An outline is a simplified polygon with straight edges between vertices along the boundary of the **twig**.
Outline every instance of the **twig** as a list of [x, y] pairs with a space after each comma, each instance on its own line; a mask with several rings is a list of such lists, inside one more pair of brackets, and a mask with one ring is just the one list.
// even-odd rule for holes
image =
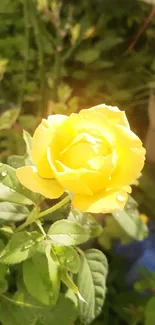
[[131, 52], [137, 42], [139, 38], [147, 27], [153, 17], [154, 15], [155, 17], [155, 6], [153, 6], [151, 11], [149, 15], [146, 18], [142, 26], [137, 33], [134, 39], [129, 46], [126, 52], [127, 54]]

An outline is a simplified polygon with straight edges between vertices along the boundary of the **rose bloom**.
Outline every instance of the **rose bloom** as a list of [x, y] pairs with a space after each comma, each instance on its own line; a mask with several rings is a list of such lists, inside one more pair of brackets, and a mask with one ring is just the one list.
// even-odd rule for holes
[[119, 110], [118, 108], [105, 105], [101, 105], [91, 108], [82, 110], [77, 114], [71, 114], [70, 116], [60, 115], [53, 115], [43, 120], [34, 133], [32, 141], [32, 157], [34, 166], [25, 166], [17, 169], [17, 177], [22, 184], [29, 189], [51, 199], [60, 197], [65, 190], [73, 193], [73, 207], [85, 212], [100, 213], [111, 212], [117, 209], [123, 209], [128, 197], [127, 192], [131, 194], [131, 189], [129, 185], [138, 177], [143, 167], [145, 158], [145, 150], [140, 139], [131, 131], [125, 112]]

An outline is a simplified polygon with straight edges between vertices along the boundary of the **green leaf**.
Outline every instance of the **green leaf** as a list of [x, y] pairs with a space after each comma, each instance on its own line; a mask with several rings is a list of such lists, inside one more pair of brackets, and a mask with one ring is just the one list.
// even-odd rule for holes
[[100, 50], [98, 49], [89, 49], [85, 50], [80, 50], [77, 54], [75, 58], [77, 62], [78, 61], [79, 61], [85, 64], [89, 64], [94, 62], [99, 58], [100, 54]]
[[6, 280], [4, 279], [2, 280], [0, 280], [0, 294], [2, 294], [8, 290], [8, 284]]
[[[6, 186], [7, 187], [6, 190], [8, 194], [8, 196], [11, 195], [11, 200], [12, 196], [14, 200], [17, 201], [19, 200], [19, 196], [17, 197], [18, 194], [20, 194], [20, 202], [14, 202], [16, 203], [30, 205], [34, 204], [34, 202], [36, 203], [40, 203], [41, 197], [41, 196], [37, 194], [32, 192], [21, 185], [21, 184], [18, 180], [16, 174], [16, 170], [10, 166], [6, 164], [0, 164], [0, 185], [2, 185]], [[0, 194], [0, 198], [2, 196], [4, 201], [8, 201], [8, 200], [5, 196], [5, 199], [1, 190]], [[10, 190], [12, 190], [11, 192], [10, 194]], [[4, 186], [0, 187], [2, 188]], [[10, 201], [13, 202], [15, 201]]]
[[144, 314], [145, 316], [145, 325], [154, 325], [155, 319], [155, 297], [152, 297], [148, 302], [146, 306]]
[[5, 238], [10, 239], [13, 234], [13, 231], [11, 227], [9, 226], [3, 225], [5, 226], [1, 226], [0, 229], [0, 235]]
[[65, 84], [61, 84], [58, 88], [57, 93], [59, 102], [62, 103], [66, 103], [69, 98], [70, 98], [72, 91], [72, 89], [68, 86], [70, 85]]
[[100, 245], [106, 249], [110, 249], [113, 241], [113, 239], [119, 239], [123, 245], [124, 244], [129, 243], [132, 239], [141, 240], [143, 240], [148, 234], [148, 230], [147, 226], [141, 219], [138, 211], [137, 208], [138, 205], [136, 201], [129, 195], [129, 197], [124, 209], [124, 211], [119, 211], [121, 210], [116, 211], [111, 215], [107, 215], [105, 218], [105, 225], [101, 234], [98, 240], [99, 240]]
[[115, 313], [119, 316], [120, 320], [124, 325], [124, 323], [129, 325], [134, 324], [144, 324], [143, 320], [144, 312], [143, 312], [149, 298], [148, 296], [142, 295], [139, 294], [134, 291], [129, 291], [129, 290], [124, 292], [120, 292], [114, 296], [113, 303], [113, 309]]
[[52, 286], [53, 298], [54, 304], [56, 303], [59, 296], [60, 286], [60, 267], [57, 261], [52, 258], [51, 253], [51, 247], [49, 244], [46, 248], [46, 254], [48, 266], [48, 270], [50, 279]]
[[101, 246], [106, 249], [110, 249], [113, 241], [113, 239], [120, 239], [121, 243], [127, 243], [131, 241], [131, 239], [128, 235], [115, 219], [114, 219], [112, 215], [108, 215], [106, 216], [105, 217], [105, 226], [104, 226], [102, 234], [99, 236], [98, 240]]
[[37, 0], [37, 7], [38, 11], [43, 11], [44, 9], [48, 8], [48, 0]]
[[32, 138], [28, 132], [24, 130], [23, 133], [23, 137], [26, 144], [26, 155], [25, 159], [26, 165], [33, 165], [32, 156], [31, 157], [32, 147]]
[[[5, 276], [8, 269], [8, 266], [4, 264], [0, 263], [0, 281], [3, 281]], [[0, 239], [0, 252], [3, 250], [4, 246], [5, 246], [3, 241]]]
[[72, 77], [79, 80], [86, 80], [88, 73], [87, 71], [81, 70], [74, 70], [72, 74]]
[[16, 192], [12, 189], [8, 187], [1, 183], [0, 184], [0, 201], [9, 201], [7, 202], [15, 203], [23, 205], [31, 205], [33, 204], [32, 201], [31, 201], [27, 198], [21, 194]]
[[47, 259], [45, 255], [40, 253], [38, 253], [31, 259], [26, 260], [23, 264], [23, 277], [25, 285], [29, 293], [35, 298], [43, 304], [46, 305], [54, 305], [56, 301], [55, 300], [55, 293], [53, 289], [53, 283], [52, 285], [53, 278], [53, 274], [52, 277], [52, 282], [51, 279], [51, 271], [52, 273], [51, 269], [49, 275], [49, 267], [51, 267], [49, 260], [47, 262]]
[[118, 224], [129, 237], [138, 240], [143, 240], [148, 234], [148, 229], [146, 224], [141, 220], [137, 211], [132, 212], [130, 215], [123, 211], [118, 210], [118, 211], [112, 213], [113, 217]]
[[1, 282], [4, 278], [6, 274], [8, 267], [7, 265], [0, 263], [0, 280]]
[[5, 223], [21, 221], [27, 217], [29, 213], [29, 210], [25, 207], [17, 204], [13, 204], [9, 202], [0, 202], [0, 224], [4, 224]]
[[107, 234], [104, 228], [103, 231], [101, 235], [100, 235], [98, 239], [99, 243], [101, 246], [102, 247], [107, 250], [111, 249], [112, 245], [112, 239], [108, 233]]
[[90, 230], [90, 236], [92, 237], [96, 237], [100, 235], [102, 233], [103, 229], [102, 227], [94, 216], [95, 215], [93, 215], [89, 213], [83, 213], [75, 209], [71, 209], [68, 219], [72, 221], [76, 221], [80, 224], [86, 228]]
[[[26, 319], [26, 325], [30, 325], [32, 323], [34, 325], [35, 319], [39, 319], [38, 320], [37, 324], [44, 325], [60, 325], [58, 324], [65, 325], [71, 325], [74, 320], [76, 319], [77, 313], [77, 299], [75, 295], [70, 291], [72, 290], [68, 290], [65, 295], [61, 294], [55, 306], [49, 306], [47, 307], [39, 304], [34, 298], [24, 291], [25, 292], [21, 291], [16, 292], [15, 296], [13, 297], [16, 302], [21, 303], [21, 307], [17, 306], [14, 310], [14, 311], [18, 312], [18, 321], [20, 318], [21, 322], [23, 316], [23, 321], [21, 325], [25, 324], [25, 317]], [[20, 309], [21, 313], [19, 314]], [[28, 320], [29, 318], [29, 322], [28, 324]], [[29, 307], [32, 306], [32, 308]]]
[[37, 322], [37, 325], [69, 325], [73, 324], [77, 316], [77, 302], [76, 298], [72, 293], [68, 293], [69, 291], [65, 294], [66, 295], [61, 294], [57, 303], [53, 308], [46, 309], [42, 314], [40, 318], [39, 322]]
[[106, 291], [106, 280], [108, 269], [107, 261], [105, 255], [100, 251], [95, 249], [85, 250], [85, 254], [81, 254], [81, 266], [78, 274], [77, 281], [78, 288], [82, 296], [86, 302], [79, 300], [79, 316], [81, 320], [84, 324], [90, 324], [100, 313], [104, 302]]
[[38, 243], [42, 240], [42, 235], [41, 237], [40, 233], [34, 231], [34, 232], [29, 233], [27, 232], [23, 232], [15, 233], [4, 249], [2, 251], [0, 255], [0, 262], [6, 264], [14, 264], [19, 263], [25, 260], [31, 256], [35, 253], [38, 247]]
[[0, 5], [0, 13], [5, 13], [7, 9], [10, 5], [11, 4], [11, 0], [1, 0]]
[[76, 285], [66, 269], [63, 269], [61, 272], [61, 279], [65, 285], [75, 293], [79, 298], [79, 300], [80, 298], [83, 302], [84, 300], [79, 291], [77, 285]]
[[26, 227], [32, 223], [36, 221], [34, 220], [36, 220], [40, 210], [39, 207], [35, 206], [37, 207], [34, 207], [28, 215], [28, 216], [25, 222], [18, 227], [18, 231]]
[[[25, 129], [33, 132], [37, 126], [38, 122], [39, 122], [37, 118], [35, 117], [37, 116], [25, 114], [24, 115], [20, 115], [18, 121], [19, 119], [19, 124], [22, 129], [25, 130]], [[25, 132], [27, 132], [26, 130]]]
[[96, 47], [102, 51], [102, 52], [105, 51], [105, 52], [110, 50], [112, 49], [123, 42], [125, 40], [121, 37], [118, 37], [116, 33], [114, 31], [112, 32], [107, 33], [103, 40], [99, 41]]
[[[7, 295], [5, 300], [5, 296], [1, 297], [0, 302], [0, 321], [1, 321], [3, 325], [35, 325], [38, 318], [39, 317], [37, 308], [25, 307], [25, 300], [24, 302], [22, 298], [21, 300], [21, 293], [17, 293], [12, 299], [7, 300]], [[29, 300], [26, 305], [27, 307], [29, 304]]]
[[14, 108], [16, 109], [11, 109], [7, 110], [1, 115], [0, 116], [0, 130], [9, 129], [10, 129], [15, 122], [19, 115], [20, 111], [20, 109], [18, 108]]
[[60, 246], [56, 246], [53, 248], [55, 252], [59, 262], [62, 267], [66, 268], [71, 272], [76, 274], [79, 270], [80, 266], [80, 259], [79, 255], [75, 249], [73, 247], [69, 246], [64, 246], [58, 247]]
[[61, 220], [56, 222], [49, 228], [48, 235], [51, 239], [55, 245], [64, 246], [77, 245], [87, 241], [88, 240], [90, 236], [90, 232], [89, 229], [86, 229], [76, 222], [68, 220]]
[[69, 220], [78, 222], [79, 224], [83, 226], [87, 225], [87, 222], [89, 222], [89, 216], [91, 216], [90, 213], [83, 213], [78, 210], [74, 209], [71, 209], [68, 217]]
[[9, 165], [15, 169], [22, 167], [25, 165], [25, 157], [23, 156], [12, 155], [8, 157], [7, 161], [8, 165]]

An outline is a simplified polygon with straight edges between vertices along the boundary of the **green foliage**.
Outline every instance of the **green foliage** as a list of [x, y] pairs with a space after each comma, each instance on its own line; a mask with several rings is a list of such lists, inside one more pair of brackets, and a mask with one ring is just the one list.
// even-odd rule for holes
[[18, 204], [14, 204], [9, 202], [0, 202], [0, 224], [5, 224], [7, 223], [21, 221], [27, 217], [29, 213], [29, 210], [25, 207]]
[[14, 264], [19, 263], [34, 255], [38, 247], [38, 244], [42, 238], [42, 237], [39, 233], [35, 232], [27, 233], [29, 232], [20, 232], [13, 235], [13, 236], [8, 243], [1, 252], [0, 257], [0, 262], [6, 264]]
[[77, 284], [80, 292], [85, 301], [79, 301], [79, 317], [84, 324], [89, 324], [100, 314], [102, 306], [104, 302], [106, 291], [106, 285], [105, 285], [108, 268], [107, 261], [105, 255], [100, 251], [95, 249], [91, 249], [82, 254], [81, 255], [81, 266], [78, 275], [77, 280]]
[[14, 189], [10, 189], [10, 188], [1, 183], [0, 186], [0, 201], [2, 201], [6, 200], [8, 202], [15, 203], [23, 205], [29, 205], [33, 204], [30, 200], [21, 194], [16, 192], [15, 191]]
[[9, 297], [2, 296], [0, 303], [0, 321], [5, 325], [12, 325], [10, 324], [18, 325], [22, 325], [23, 323], [27, 325], [46, 325], [50, 324], [55, 325], [59, 324], [64, 325], [68, 325], [72, 323], [75, 319], [77, 314], [77, 305], [75, 297], [69, 292], [65, 294], [61, 294], [59, 299], [57, 305], [53, 307], [49, 306], [50, 307], [45, 307], [40, 305], [24, 291], [17, 291], [11, 300]]
[[[151, 22], [140, 40], [136, 43], [136, 50], [127, 55], [125, 53], [132, 39], [150, 10], [150, 6], [134, 0], [126, 0], [126, 6], [122, 6], [122, 0], [113, 0], [110, 6], [107, 0], [102, 1], [98, 0], [95, 8], [93, 1], [89, 3], [80, 0], [77, 8], [71, 0], [66, 3], [62, 0], [58, 2], [53, 1], [33, 1], [29, 0], [21, 2], [17, 0], [16, 2], [7, 1], [7, 4], [2, 4], [0, 29], [1, 33], [0, 49], [3, 63], [4, 59], [8, 62], [3, 69], [6, 74], [6, 79], [4, 74], [0, 96], [14, 103], [18, 102], [21, 106], [28, 107], [28, 117], [33, 109], [36, 116], [36, 109], [49, 113], [64, 112], [69, 113], [78, 109], [79, 104], [88, 104], [91, 98], [94, 104], [102, 101], [124, 105], [131, 111], [131, 109], [144, 104], [149, 94], [148, 86], [154, 79], [151, 64], [154, 57], [153, 36], [153, 22]], [[83, 80], [82, 90], [77, 80]], [[15, 29], [13, 35], [9, 32], [11, 28]], [[146, 90], [145, 95], [140, 91], [142, 88]], [[142, 44], [146, 44], [145, 49], [142, 48]], [[104, 19], [102, 19], [101, 13], [104, 13]], [[146, 45], [147, 40], [151, 46]], [[60, 97], [60, 92], [64, 98]]]
[[96, 237], [100, 235], [102, 233], [103, 229], [99, 222], [98, 221], [96, 217], [89, 213], [82, 213], [79, 211], [75, 209], [71, 209], [69, 215], [68, 219], [72, 221], [76, 221], [81, 224], [84, 228], [89, 229], [91, 238], [92, 237]]
[[26, 260], [23, 264], [23, 276], [25, 285], [29, 293], [35, 298], [43, 304], [48, 305], [54, 305], [56, 302], [58, 298], [60, 285], [60, 279], [59, 275], [57, 271], [57, 265], [48, 254], [48, 260], [45, 255], [40, 253], [38, 253], [31, 259]]
[[120, 239], [122, 244], [129, 243], [132, 239], [139, 240], [143, 240], [148, 234], [148, 229], [146, 224], [141, 220], [140, 215], [137, 209], [137, 204], [134, 199], [130, 196], [129, 197], [129, 198], [124, 210], [125, 211], [117, 211], [109, 215], [105, 218], [105, 226], [99, 238], [99, 242], [104, 248], [109, 249], [110, 249], [113, 241], [113, 239]]
[[[12, 167], [8, 165], [4, 164], [0, 164], [0, 190], [1, 188], [0, 195], [1, 199], [0, 200], [4, 200], [10, 202], [18, 203], [20, 204], [31, 205], [39, 202], [40, 198], [40, 195], [35, 194], [23, 187], [16, 177], [16, 170]], [[4, 192], [5, 190], [5, 194], [4, 196]]]
[[56, 255], [60, 264], [62, 267], [67, 269], [74, 274], [75, 272], [75, 274], [79, 271], [80, 265], [80, 259], [79, 255], [75, 249], [71, 246], [64, 246], [58, 247], [60, 246], [55, 246], [54, 249]]
[[[86, 242], [91, 238], [99, 235], [102, 227], [98, 223], [93, 215], [87, 213], [83, 214], [75, 210], [66, 209], [66, 219], [58, 220], [51, 224], [50, 209], [40, 214], [41, 204], [47, 204], [44, 198], [41, 200], [30, 191], [23, 188], [17, 179], [15, 169], [7, 164], [1, 164], [0, 168], [1, 178], [0, 186], [4, 188], [1, 195], [0, 210], [0, 232], [4, 241], [1, 240], [0, 265], [0, 295], [1, 305], [9, 311], [8, 316], [5, 310], [1, 313], [0, 318], [2, 324], [10, 324], [11, 319], [18, 325], [22, 322], [39, 325], [55, 323], [60, 319], [61, 324], [70, 325], [70, 321], [75, 320], [79, 308], [83, 312], [83, 304], [89, 305], [89, 298], [86, 291], [89, 287], [95, 293], [92, 297], [93, 304], [93, 314], [87, 306], [87, 314], [80, 314], [81, 319], [85, 319], [88, 312], [87, 323], [94, 319], [99, 313], [104, 302], [105, 290], [105, 284], [107, 272], [107, 263], [104, 255], [100, 251], [94, 250], [86, 251], [85, 255], [81, 255], [81, 251], [75, 246]], [[26, 133], [24, 133], [27, 149], [27, 159], [31, 158], [31, 137]], [[10, 291], [12, 280], [19, 290], [18, 290], [13, 297]], [[64, 217], [63, 204], [68, 201], [62, 199], [56, 207], [59, 207], [58, 214], [61, 210]], [[84, 287], [80, 285], [88, 273], [87, 280]], [[43, 226], [39, 218], [48, 215], [43, 222]], [[94, 265], [99, 275], [96, 277], [94, 269]], [[102, 282], [100, 290], [98, 288], [98, 281]], [[76, 284], [76, 282], [73, 276], [75, 273], [78, 280]], [[14, 278], [13, 274], [14, 270], [18, 279]], [[30, 313], [27, 314], [26, 308], [30, 308]], [[40, 232], [35, 231], [37, 226]], [[62, 316], [63, 309], [65, 314]], [[36, 205], [32, 208], [32, 204]], [[47, 235], [45, 231], [47, 228]]]
[[90, 230], [81, 226], [81, 225], [76, 222], [75, 222], [68, 220], [61, 220], [56, 222], [49, 228], [48, 235], [51, 239], [55, 245], [61, 246], [65, 246], [76, 245], [86, 242], [90, 237]]
[[145, 325], [152, 325], [154, 324], [155, 314], [155, 297], [152, 297], [148, 302], [145, 309]]
[[0, 130], [9, 129], [10, 129], [17, 119], [19, 115], [20, 111], [20, 109], [16, 108], [11, 110], [6, 110], [0, 117]]
[[25, 165], [33, 165], [32, 158], [31, 158], [32, 142], [32, 138], [28, 132], [24, 130], [23, 133], [23, 137], [25, 141], [26, 145], [26, 150], [25, 161]]

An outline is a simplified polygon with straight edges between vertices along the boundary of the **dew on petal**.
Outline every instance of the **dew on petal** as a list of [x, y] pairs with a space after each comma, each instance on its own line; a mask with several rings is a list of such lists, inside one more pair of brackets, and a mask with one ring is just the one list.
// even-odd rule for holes
[[124, 202], [126, 199], [126, 193], [122, 193], [117, 195], [117, 200], [121, 202]]

